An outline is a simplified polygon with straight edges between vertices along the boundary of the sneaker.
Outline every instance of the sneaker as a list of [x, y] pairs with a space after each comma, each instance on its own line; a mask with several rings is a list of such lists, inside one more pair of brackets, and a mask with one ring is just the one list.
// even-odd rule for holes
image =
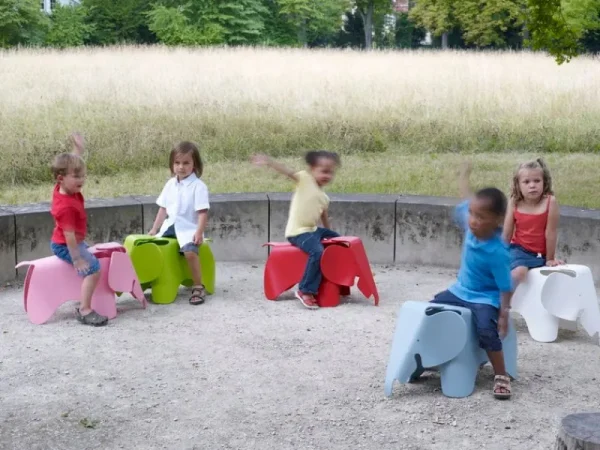
[[297, 297], [305, 307], [309, 309], [317, 309], [320, 307], [319, 306], [316, 300], [312, 294], [305, 294], [298, 290], [298, 291], [295, 292], [296, 299]]

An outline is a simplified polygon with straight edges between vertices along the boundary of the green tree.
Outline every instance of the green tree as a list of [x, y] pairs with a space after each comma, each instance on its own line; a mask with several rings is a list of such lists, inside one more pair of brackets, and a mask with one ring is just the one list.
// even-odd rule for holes
[[87, 40], [94, 27], [86, 23], [86, 11], [84, 7], [79, 5], [67, 6], [57, 5], [52, 11], [50, 28], [46, 37], [46, 44], [51, 46], [60, 48], [80, 46]]
[[392, 4], [391, 0], [355, 0], [355, 7], [363, 19], [365, 38], [365, 47], [368, 51], [373, 48], [373, 43], [374, 25], [378, 17], [381, 17], [392, 12]]
[[88, 10], [87, 21], [93, 28], [88, 42], [92, 44], [106, 45], [122, 43], [150, 43], [155, 41], [155, 37], [150, 32], [148, 28], [146, 14], [151, 9], [150, 0], [82, 0], [81, 4]]
[[410, 19], [420, 26], [428, 30], [434, 37], [446, 36], [444, 47], [447, 45], [447, 34], [459, 26], [459, 22], [455, 15], [454, 6], [454, 0], [417, 0], [416, 4], [411, 10], [409, 14]]
[[420, 42], [425, 38], [426, 33], [425, 29], [416, 25], [410, 18], [408, 13], [401, 13], [397, 15], [395, 27], [395, 44], [397, 48], [417, 48], [420, 46]]
[[[269, 12], [260, 0], [195, 0], [182, 5], [178, 1], [170, 0], [164, 0], [154, 6], [148, 17], [150, 18], [150, 27], [157, 35], [162, 42], [174, 44], [191, 44], [206, 45], [226, 43], [232, 45], [259, 43], [264, 26], [264, 16]], [[170, 38], [165, 38], [166, 32]], [[177, 38], [178, 33], [182, 34]]]
[[0, 47], [8, 47], [18, 45], [37, 45], [43, 42], [45, 32], [47, 32], [48, 20], [44, 13], [41, 12], [39, 0], [0, 0]]
[[477, 0], [462, 0], [454, 3], [454, 15], [463, 31], [463, 38], [467, 44], [472, 44], [478, 47], [485, 47], [489, 46], [500, 47], [506, 46], [506, 32], [512, 28], [522, 28], [524, 20], [524, 13], [526, 6], [526, 0], [488, 0], [484, 2]]
[[296, 30], [298, 43], [306, 47], [310, 41], [315, 39], [318, 35], [329, 35], [333, 36], [342, 27], [343, 14], [350, 8], [350, 4], [349, 0], [277, 0], [279, 7], [279, 14], [283, 16], [290, 24]]

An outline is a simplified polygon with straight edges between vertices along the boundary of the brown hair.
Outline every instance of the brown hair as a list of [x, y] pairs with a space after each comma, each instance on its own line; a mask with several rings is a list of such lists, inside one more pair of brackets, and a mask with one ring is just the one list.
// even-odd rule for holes
[[318, 164], [320, 159], [328, 159], [334, 162], [336, 166], [340, 167], [341, 163], [341, 159], [337, 153], [323, 150], [319, 150], [315, 151], [310, 151], [305, 154], [305, 161], [310, 167], [314, 167]]
[[553, 195], [552, 184], [552, 178], [549, 170], [543, 159], [540, 158], [520, 164], [515, 171], [511, 191], [511, 198], [516, 202], [523, 201], [523, 196], [519, 186], [519, 175], [521, 170], [534, 170], [538, 169], [542, 171], [543, 181], [543, 189], [542, 196], [547, 195]]
[[203, 170], [203, 165], [197, 145], [195, 143], [187, 141], [183, 141], [178, 144], [174, 146], [170, 153], [169, 162], [169, 166], [172, 174], [174, 174], [173, 167], [175, 160], [176, 155], [184, 155], [191, 154], [193, 162], [194, 168], [194, 173], [199, 177], [201, 177]]
[[85, 171], [86, 166], [84, 160], [79, 155], [72, 153], [63, 153], [56, 156], [52, 163], [51, 168], [54, 179], [57, 180], [59, 176], [65, 176], [70, 173], [74, 173], [75, 175], [79, 175]]

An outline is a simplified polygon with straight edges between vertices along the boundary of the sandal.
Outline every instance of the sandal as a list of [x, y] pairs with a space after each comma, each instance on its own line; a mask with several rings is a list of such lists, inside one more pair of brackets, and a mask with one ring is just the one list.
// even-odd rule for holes
[[99, 326], [103, 326], [107, 324], [108, 318], [99, 314], [92, 310], [91, 312], [85, 315], [81, 315], [79, 308], [76, 308], [76, 314], [77, 320], [81, 323], [86, 325]]
[[511, 398], [511, 390], [510, 379], [508, 376], [500, 375], [496, 375], [494, 379], [494, 387], [493, 392], [495, 398], [503, 400]]
[[192, 305], [199, 305], [204, 303], [206, 294], [205, 289], [203, 285], [199, 285], [201, 286], [196, 286], [192, 288], [192, 292], [190, 297], [189, 300], [189, 304]]

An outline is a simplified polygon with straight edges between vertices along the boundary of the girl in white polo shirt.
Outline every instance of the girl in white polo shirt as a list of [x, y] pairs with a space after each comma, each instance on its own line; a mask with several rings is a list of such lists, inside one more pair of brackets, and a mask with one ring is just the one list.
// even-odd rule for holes
[[206, 185], [200, 178], [204, 169], [198, 148], [193, 142], [181, 142], [170, 151], [169, 165], [173, 176], [166, 184], [156, 202], [159, 208], [154, 224], [148, 234], [163, 237], [172, 237], [177, 239], [181, 251], [184, 255], [189, 265], [193, 281], [192, 293], [189, 302], [192, 306], [204, 303], [206, 294], [205, 289], [202, 283], [199, 256], [199, 248], [202, 243], [208, 216], [209, 204], [209, 193]]

